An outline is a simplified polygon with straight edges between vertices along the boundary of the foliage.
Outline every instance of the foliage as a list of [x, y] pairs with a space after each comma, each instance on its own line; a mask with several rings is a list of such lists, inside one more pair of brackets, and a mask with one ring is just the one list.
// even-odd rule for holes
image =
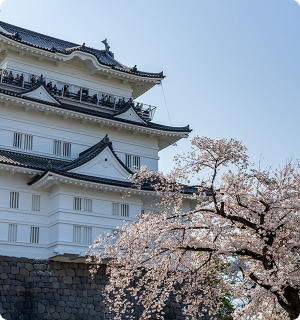
[[[96, 272], [97, 266], [109, 257], [110, 282], [105, 291], [107, 304], [117, 313], [116, 319], [121, 319], [123, 313], [132, 308], [132, 304], [125, 298], [128, 291], [144, 308], [143, 320], [149, 318], [152, 312], [160, 312], [172, 291], [186, 304], [185, 313], [193, 319], [198, 319], [207, 308], [216, 319], [215, 302], [219, 301], [217, 307], [222, 303], [220, 299], [227, 291], [233, 298], [243, 301], [233, 315], [234, 319], [251, 319], [278, 320], [295, 319], [300, 315], [299, 290], [300, 286], [299, 255], [300, 226], [299, 209], [299, 189], [300, 177], [297, 171], [300, 165], [290, 162], [281, 169], [256, 169], [249, 162], [245, 147], [236, 140], [214, 140], [204, 137], [197, 137], [192, 140], [192, 149], [189, 154], [175, 157], [176, 166], [170, 174], [165, 175], [142, 168], [139, 172], [130, 177], [136, 188], [143, 188], [144, 184], [152, 185], [159, 197], [159, 209], [141, 215], [136, 222], [119, 229], [120, 237], [113, 246], [108, 244], [115, 235], [100, 235], [90, 250], [96, 264], [91, 272]], [[200, 185], [187, 187], [191, 176], [198, 176]], [[210, 174], [208, 179], [202, 180], [200, 173], [209, 170]], [[235, 272], [240, 281], [231, 281], [229, 275]], [[232, 262], [239, 258], [238, 267], [233, 271]], [[179, 284], [181, 289], [174, 290]], [[196, 204], [192, 210], [190, 204]]]
[[217, 315], [217, 320], [233, 320], [232, 313], [233, 315], [234, 309], [234, 308], [230, 300], [230, 296], [227, 294], [225, 294], [221, 300], [221, 304], [217, 311], [216, 317]]

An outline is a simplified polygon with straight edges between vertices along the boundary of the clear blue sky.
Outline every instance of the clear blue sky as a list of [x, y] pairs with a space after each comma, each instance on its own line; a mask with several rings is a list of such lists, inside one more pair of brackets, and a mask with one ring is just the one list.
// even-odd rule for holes
[[[87, 46], [102, 48], [101, 40], [107, 38], [116, 59], [129, 66], [137, 65], [140, 70], [156, 72], [163, 70], [166, 75], [163, 85], [173, 125], [182, 126], [189, 124], [193, 130], [191, 137], [197, 135], [215, 138], [234, 138], [242, 141], [248, 147], [251, 160], [257, 162], [262, 154], [265, 165], [270, 164], [276, 166], [284, 164], [287, 158], [300, 158], [299, 141], [300, 99], [300, 6], [293, 0], [189, 0], [185, 1], [169, 0], [59, 0], [6, 0], [1, 6], [0, 19], [6, 22], [80, 44], [85, 42]], [[139, 98], [141, 102], [153, 104], [158, 107], [154, 120], [160, 123], [169, 124], [161, 87], [158, 86]], [[174, 154], [189, 150], [189, 139], [184, 139], [175, 147], [171, 147], [161, 152], [160, 170], [167, 171]]]

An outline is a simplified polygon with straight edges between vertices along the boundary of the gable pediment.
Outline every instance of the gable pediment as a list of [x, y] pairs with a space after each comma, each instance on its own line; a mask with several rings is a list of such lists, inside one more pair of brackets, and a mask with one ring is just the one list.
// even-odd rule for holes
[[35, 99], [41, 100], [47, 102], [53, 103], [59, 105], [61, 104], [53, 97], [52, 97], [42, 84], [41, 86], [40, 86], [33, 90], [22, 94], [22, 96]]
[[145, 120], [144, 122], [132, 107], [131, 107], [126, 111], [116, 116], [115, 117], [120, 119], [132, 121], [145, 124]]
[[121, 164], [116, 158], [108, 146], [102, 152], [92, 159], [84, 164], [69, 171], [69, 172], [86, 175], [118, 180], [122, 180], [130, 174]]

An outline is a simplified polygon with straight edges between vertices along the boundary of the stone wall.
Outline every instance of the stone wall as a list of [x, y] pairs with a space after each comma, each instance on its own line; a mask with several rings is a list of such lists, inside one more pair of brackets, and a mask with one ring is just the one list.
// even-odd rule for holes
[[[91, 279], [88, 269], [86, 264], [68, 263], [43, 260], [32, 260], [25, 258], [17, 258], [4, 256], [0, 256], [0, 315], [7, 320], [15, 320], [64, 319], [72, 320], [91, 319], [96, 320], [113, 319], [113, 315], [106, 313], [102, 293], [105, 285], [108, 279], [105, 273], [105, 267], [100, 269], [95, 280]], [[177, 303], [172, 298], [169, 304], [164, 310], [166, 313], [165, 319], [187, 319], [183, 315], [181, 309], [181, 305]], [[141, 319], [139, 315], [142, 309], [136, 305], [135, 315], [137, 319]]]

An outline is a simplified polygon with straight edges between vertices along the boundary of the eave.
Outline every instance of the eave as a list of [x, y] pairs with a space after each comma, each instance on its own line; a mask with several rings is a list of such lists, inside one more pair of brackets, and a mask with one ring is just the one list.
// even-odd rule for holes
[[25, 112], [32, 110], [43, 112], [44, 116], [48, 116], [50, 114], [54, 114], [60, 116], [64, 120], [70, 118], [79, 120], [82, 123], [88, 122], [98, 124], [99, 127], [108, 126], [113, 127], [116, 131], [123, 130], [129, 130], [133, 135], [138, 134], [143, 134], [147, 136], [147, 138], [157, 137], [159, 141], [159, 151], [183, 138], [187, 138], [190, 132], [178, 132], [166, 131], [145, 126], [140, 125], [142, 124], [129, 123], [122, 119], [112, 119], [104, 118], [66, 109], [62, 106], [53, 105], [40, 102], [36, 102], [24, 97], [2, 93], [0, 93], [0, 101], [5, 108], [11, 105], [23, 108]]
[[[128, 187], [119, 186], [115, 186], [107, 184], [102, 183], [90, 182], [68, 177], [49, 171], [40, 179], [36, 182], [30, 185], [32, 189], [41, 189], [45, 190], [55, 185], [59, 186], [64, 184], [68, 185], [72, 185], [81, 188], [85, 190], [88, 189], [95, 189], [101, 192], [105, 193], [110, 192], [114, 192], [124, 194], [128, 191]], [[141, 190], [135, 189], [130, 192], [131, 195], [146, 196], [157, 196], [156, 192], [154, 191]]]
[[27, 174], [31, 176], [32, 177], [38, 174], [40, 174], [44, 171], [28, 168], [16, 165], [0, 164], [0, 170], [5, 171], [13, 175], [17, 173]]

